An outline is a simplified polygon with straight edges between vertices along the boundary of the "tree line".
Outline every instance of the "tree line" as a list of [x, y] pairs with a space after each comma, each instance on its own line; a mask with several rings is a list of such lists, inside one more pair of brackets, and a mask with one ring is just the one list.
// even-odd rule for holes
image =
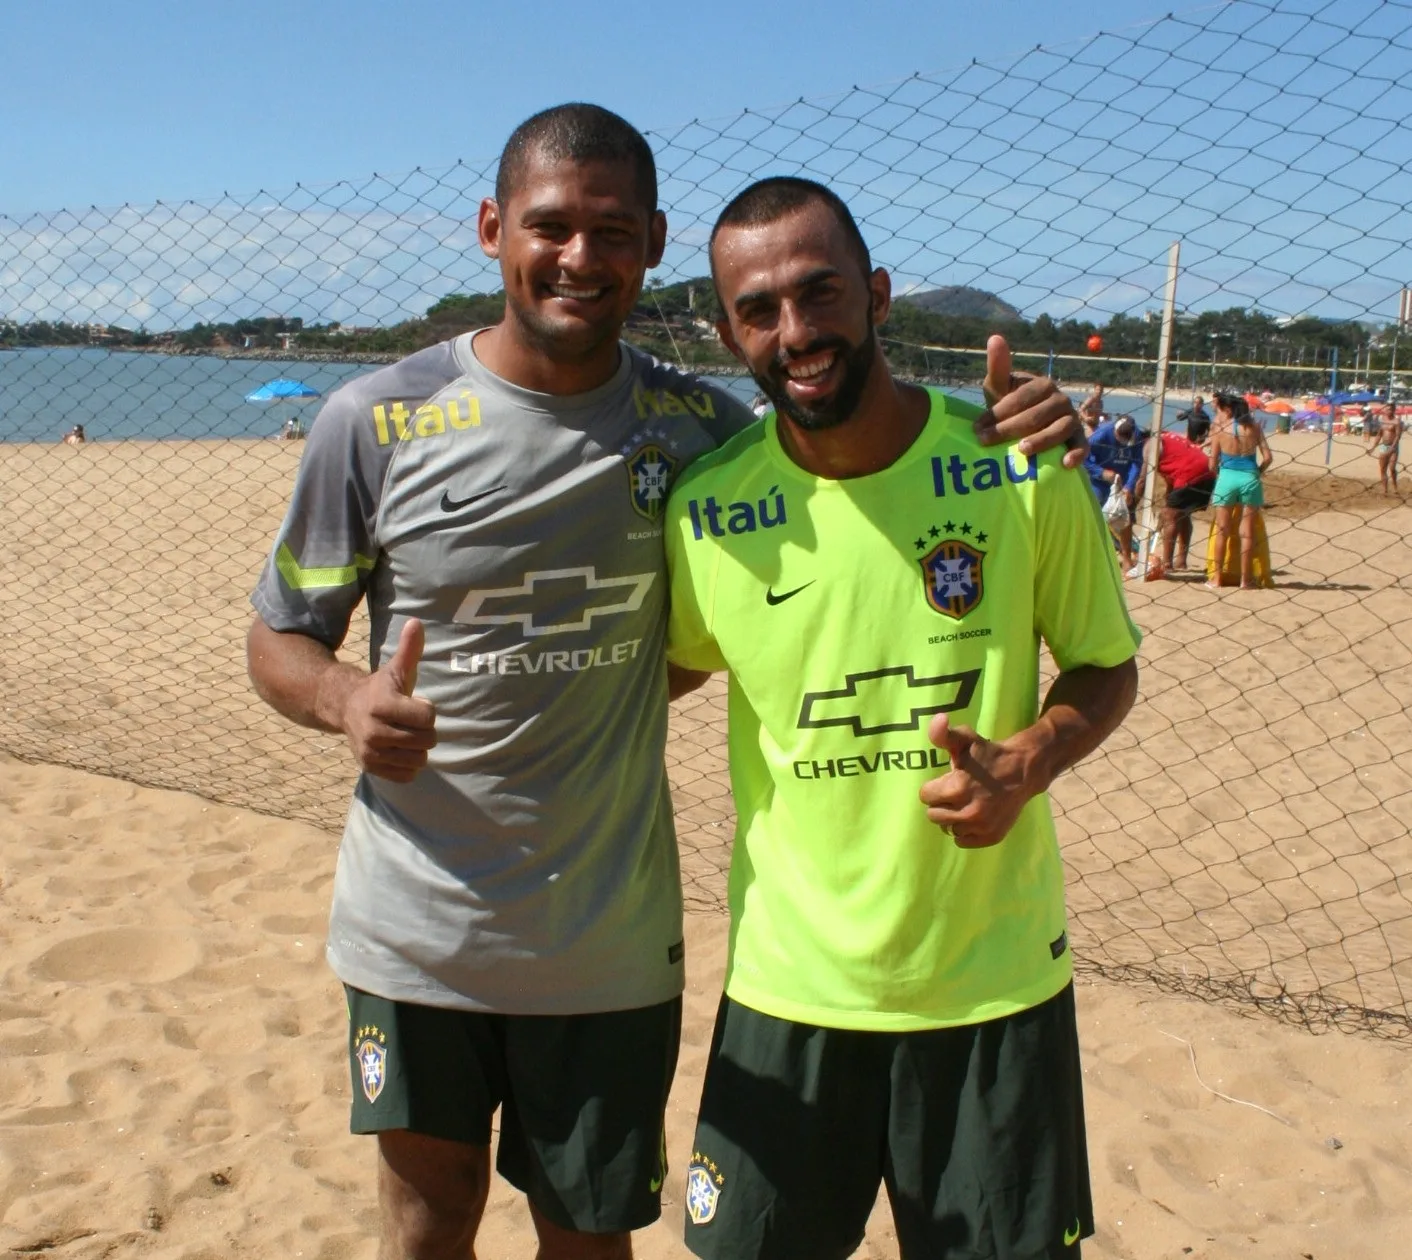
[[[1119, 313], [1105, 323], [1048, 316], [995, 320], [923, 310], [902, 296], [894, 301], [887, 323], [879, 329], [890, 362], [901, 376], [943, 383], [973, 383], [985, 371], [981, 357], [936, 347], [983, 347], [990, 333], [1003, 333], [1014, 350], [1072, 357], [1056, 360], [1055, 375], [1115, 385], [1151, 385], [1161, 330], [1158, 320]], [[1187, 384], [1194, 364], [1199, 385], [1305, 393], [1327, 388], [1335, 350], [1344, 382], [1351, 381], [1355, 369], [1375, 382], [1386, 379], [1394, 349], [1394, 326], [1374, 329], [1362, 323], [1307, 316], [1284, 322], [1262, 311], [1235, 307], [1178, 318], [1170, 356], [1189, 365], [1173, 369], [1173, 385]], [[349, 328], [336, 323], [308, 323], [297, 317], [262, 316], [196, 324], [164, 334], [110, 325], [95, 335], [94, 326], [60, 321], [0, 322], [0, 348], [101, 345], [113, 349], [168, 349], [191, 354], [224, 349], [321, 353], [349, 359], [410, 353], [469, 329], [497, 322], [504, 313], [504, 293], [450, 294], [429, 306], [423, 315], [380, 328]], [[738, 369], [713, 330], [720, 309], [709, 277], [666, 284], [650, 280], [624, 330], [627, 339], [663, 359], [705, 371]], [[1088, 341], [1099, 336], [1103, 349], [1091, 353]], [[1030, 358], [1021, 362], [1026, 370], [1045, 366]]]

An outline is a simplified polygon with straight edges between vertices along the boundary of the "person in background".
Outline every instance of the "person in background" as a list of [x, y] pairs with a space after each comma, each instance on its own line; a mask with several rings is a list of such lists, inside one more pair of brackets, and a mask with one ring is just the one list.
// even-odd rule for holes
[[[1217, 476], [1210, 500], [1217, 512], [1212, 532], [1212, 547], [1208, 549], [1208, 586], [1215, 590], [1222, 585], [1229, 541], [1238, 534], [1240, 587], [1247, 590], [1269, 583], [1267, 550], [1265, 555], [1263, 581], [1257, 582], [1255, 572], [1259, 541], [1256, 534], [1263, 535], [1263, 475], [1273, 459], [1263, 431], [1251, 415], [1247, 401], [1238, 395], [1216, 395], [1217, 422], [1208, 469]], [[1217, 564], [1216, 574], [1209, 573], [1213, 554]]]
[[1102, 384], [1098, 384], [1091, 395], [1085, 399], [1078, 409], [1078, 413], [1085, 427], [1086, 432], [1091, 436], [1105, 418], [1103, 411], [1103, 396], [1104, 388]]
[[[1160, 561], [1149, 566], [1148, 579], [1160, 579], [1174, 569], [1187, 569], [1192, 529], [1192, 514], [1209, 506], [1215, 481], [1206, 452], [1196, 443], [1177, 433], [1163, 432], [1159, 437], [1157, 471], [1167, 487], [1160, 515], [1162, 550]], [[1142, 480], [1140, 476], [1135, 498], [1141, 498]]]
[[86, 440], [84, 428], [83, 424], [76, 424], [71, 430], [64, 434], [61, 440], [64, 444], [76, 446], [84, 444]]
[[[1376, 455], [1383, 494], [1397, 493], [1397, 470], [1402, 426], [1396, 415], [1395, 403], [1389, 402], [1380, 409], [1378, 430], [1372, 435], [1367, 452]], [[1389, 479], [1391, 479], [1391, 490], [1389, 490]]]
[[1135, 564], [1132, 530], [1132, 513], [1136, 500], [1136, 486], [1142, 471], [1142, 451], [1146, 434], [1140, 435], [1132, 415], [1120, 415], [1117, 419], [1100, 424], [1090, 436], [1090, 448], [1085, 467], [1100, 503], [1106, 503], [1115, 485], [1120, 487], [1128, 508], [1127, 522], [1113, 529], [1121, 553], [1124, 572]]
[[1209, 436], [1211, 425], [1211, 417], [1204, 407], [1204, 401], [1202, 395], [1195, 395], [1191, 409], [1177, 413], [1178, 421], [1185, 421], [1187, 426], [1187, 440], [1199, 446], [1204, 446]]

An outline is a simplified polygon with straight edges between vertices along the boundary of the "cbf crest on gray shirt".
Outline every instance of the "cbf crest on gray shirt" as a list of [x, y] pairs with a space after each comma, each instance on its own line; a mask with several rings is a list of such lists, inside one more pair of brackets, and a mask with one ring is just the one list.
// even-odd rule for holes
[[407, 617], [423, 620], [427, 639], [415, 692], [435, 704], [438, 741], [425, 770], [406, 786], [363, 774], [355, 790], [338, 858], [327, 954], [335, 973], [348, 984], [391, 999], [504, 1013], [563, 1014], [633, 1008], [671, 999], [683, 988], [680, 882], [664, 759], [667, 709], [663, 644], [667, 595], [661, 517], [670, 484], [685, 466], [754, 419], [729, 396], [624, 345], [615, 377], [591, 393], [564, 397], [533, 393], [503, 381], [478, 364], [468, 333], [353, 381], [334, 393], [311, 428], [288, 514], [252, 601], [266, 625], [340, 645], [359, 599], [367, 598], [372, 628], [371, 668], [389, 660]]

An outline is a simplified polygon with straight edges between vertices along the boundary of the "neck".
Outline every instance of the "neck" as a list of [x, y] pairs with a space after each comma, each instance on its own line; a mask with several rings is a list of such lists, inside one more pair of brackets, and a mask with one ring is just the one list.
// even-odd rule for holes
[[480, 363], [501, 379], [525, 389], [547, 394], [567, 396], [589, 392], [610, 380], [619, 367], [619, 346], [616, 336], [580, 355], [559, 357], [548, 347], [533, 338], [507, 314], [506, 320], [478, 335], [473, 342], [473, 352]]
[[924, 389], [894, 381], [880, 352], [858, 407], [849, 419], [831, 428], [819, 430], [804, 429], [780, 413], [778, 427], [781, 445], [791, 459], [808, 473], [839, 481], [873, 474], [891, 466], [907, 451], [925, 426], [930, 410], [930, 398]]

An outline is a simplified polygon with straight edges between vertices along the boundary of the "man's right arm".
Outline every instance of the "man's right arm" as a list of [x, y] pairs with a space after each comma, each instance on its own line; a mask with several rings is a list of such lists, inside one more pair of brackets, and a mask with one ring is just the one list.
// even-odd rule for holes
[[338, 659], [332, 649], [318, 640], [300, 633], [274, 631], [257, 615], [247, 637], [247, 664], [257, 694], [279, 713], [302, 726], [345, 735], [361, 770], [397, 782], [409, 782], [426, 764], [428, 751], [436, 744], [435, 711], [430, 702], [411, 694], [425, 639], [422, 623], [412, 618], [404, 624], [395, 654], [373, 674]]
[[426, 751], [436, 743], [432, 705], [410, 695], [425, 635], [419, 622], [404, 623], [396, 652], [374, 674], [338, 660], [335, 649], [343, 641], [354, 608], [368, 593], [380, 556], [375, 523], [392, 443], [381, 443], [361, 381], [336, 392], [316, 419], [300, 463], [290, 507], [252, 599], [258, 615], [247, 637], [248, 669], [258, 695], [281, 714], [304, 726], [346, 735], [360, 769], [397, 781], [409, 781], [426, 763]]
[[315, 638], [296, 632], [279, 632], [272, 629], [257, 615], [252, 621], [247, 638], [247, 668], [258, 696], [283, 716], [302, 726], [341, 734], [348, 694], [369, 677], [366, 671], [339, 660], [333, 650]]

